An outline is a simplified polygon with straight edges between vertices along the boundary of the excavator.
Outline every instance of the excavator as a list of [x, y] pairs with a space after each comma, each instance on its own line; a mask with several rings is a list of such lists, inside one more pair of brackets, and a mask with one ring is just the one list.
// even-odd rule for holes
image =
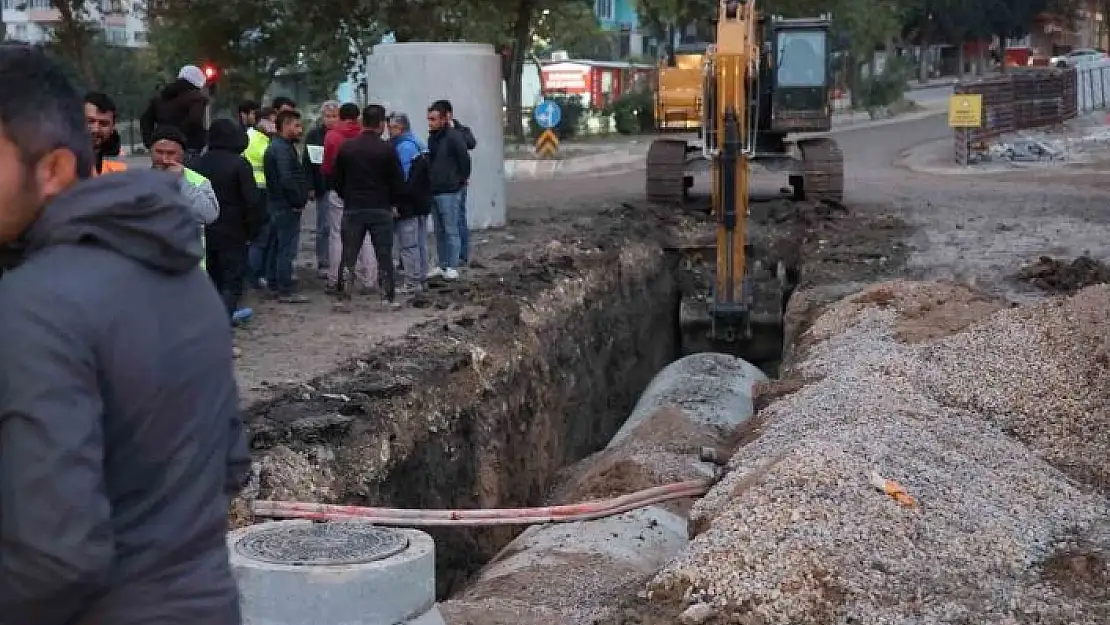
[[749, 186], [752, 163], [757, 162], [772, 171], [788, 171], [789, 186], [785, 190], [793, 199], [838, 204], [843, 200], [843, 157], [835, 142], [828, 138], [787, 139], [790, 134], [826, 132], [831, 129], [829, 38], [831, 16], [795, 19], [757, 15], [755, 0], [720, 0], [714, 43], [676, 49], [660, 72], [655, 118], [659, 131], [698, 131], [700, 145], [671, 137], [654, 140], [647, 155], [646, 195], [654, 203], [682, 202], [693, 184], [692, 170], [707, 162], [712, 173], [711, 207], [716, 229], [715, 246], [684, 246], [680, 251], [685, 269], [707, 268], [709, 287], [682, 298], [679, 314], [684, 352], [728, 351], [758, 365], [777, 363], [783, 348], [783, 312], [797, 279], [796, 270], [783, 261], [765, 263], [752, 258], [747, 229], [750, 205]]

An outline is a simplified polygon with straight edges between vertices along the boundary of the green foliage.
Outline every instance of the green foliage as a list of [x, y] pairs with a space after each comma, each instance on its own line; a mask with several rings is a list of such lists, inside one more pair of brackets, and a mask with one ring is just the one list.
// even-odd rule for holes
[[654, 95], [651, 90], [639, 89], [626, 94], [613, 103], [609, 111], [613, 118], [618, 134], [636, 134], [651, 131], [654, 127]]
[[902, 100], [905, 93], [907, 80], [911, 77], [912, 68], [904, 59], [896, 57], [888, 60], [882, 74], [869, 76], [860, 81], [858, 103], [864, 108], [869, 110], [892, 105]]
[[[586, 109], [581, 96], [576, 94], [548, 94], [545, 99], [553, 101], [559, 105], [561, 114], [560, 121], [554, 130], [559, 139], [568, 139], [577, 135]], [[533, 116], [529, 116], [528, 124], [531, 137], [536, 138], [544, 131], [538, 124]]]

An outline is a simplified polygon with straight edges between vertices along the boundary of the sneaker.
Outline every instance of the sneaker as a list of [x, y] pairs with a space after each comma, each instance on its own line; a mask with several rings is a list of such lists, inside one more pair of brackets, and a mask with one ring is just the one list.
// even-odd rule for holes
[[443, 277], [445, 271], [440, 268], [436, 267], [429, 270], [426, 277], [428, 279]]
[[237, 359], [241, 357], [242, 355], [242, 351], [239, 347], [235, 346], [237, 347], [233, 347], [233, 353], [232, 351], [233, 359]]
[[252, 308], [240, 308], [235, 311], [232, 316], [232, 325], [240, 325], [250, 320], [254, 313]]
[[451, 281], [457, 280], [459, 278], [459, 274], [457, 270], [453, 268], [449, 268], [444, 271], [443, 275], [444, 279]]

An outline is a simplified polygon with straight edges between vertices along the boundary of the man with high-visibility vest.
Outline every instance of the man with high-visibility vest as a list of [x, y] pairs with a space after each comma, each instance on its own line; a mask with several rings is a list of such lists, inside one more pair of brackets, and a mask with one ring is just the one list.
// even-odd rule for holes
[[112, 99], [104, 93], [90, 92], [85, 95], [84, 108], [86, 122], [94, 150], [95, 160], [94, 175], [126, 171], [127, 167], [126, 163], [109, 158], [119, 156], [121, 149], [121, 142], [119, 134], [116, 130], [117, 110], [116, 106]]
[[[192, 211], [192, 215], [198, 222], [198, 236], [204, 244], [203, 228], [216, 220], [219, 214], [219, 205], [214, 191], [208, 179], [183, 165], [186, 151], [186, 138], [177, 128], [162, 126], [155, 130], [152, 140], [151, 150], [152, 168], [181, 175], [180, 188]], [[205, 261], [202, 256], [201, 267], [205, 267]]]
[[[271, 142], [271, 138], [276, 132], [275, 124], [276, 112], [271, 108], [264, 108], [258, 115], [255, 126], [247, 130], [248, 143], [243, 155], [251, 166], [255, 183], [263, 192], [266, 187], [266, 179], [264, 169], [264, 155]], [[260, 229], [256, 237], [250, 244], [248, 251], [248, 283], [252, 288], [265, 288], [265, 272], [270, 233], [269, 223], [265, 223]]]

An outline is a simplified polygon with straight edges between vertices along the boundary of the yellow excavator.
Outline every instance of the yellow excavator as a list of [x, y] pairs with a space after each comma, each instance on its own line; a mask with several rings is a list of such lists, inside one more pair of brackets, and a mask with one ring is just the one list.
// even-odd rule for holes
[[700, 143], [664, 137], [653, 142], [647, 156], [646, 191], [649, 201], [665, 203], [682, 201], [693, 182], [692, 171], [699, 162], [708, 164], [712, 173], [712, 211], [716, 226], [716, 243], [710, 246], [684, 246], [680, 251], [686, 269], [708, 269], [709, 288], [683, 298], [679, 309], [684, 351], [728, 351], [759, 365], [774, 365], [783, 351], [783, 312], [797, 275], [785, 262], [762, 263], [752, 259], [747, 229], [750, 204], [749, 183], [753, 161], [773, 171], [788, 171], [791, 198], [839, 204], [843, 199], [843, 169], [841, 151], [830, 138], [787, 139], [789, 134], [826, 132], [831, 129], [829, 38], [831, 17], [788, 19], [758, 16], [754, 0], [721, 0], [713, 44], [676, 49], [658, 76], [656, 120], [659, 131], [698, 131]]

